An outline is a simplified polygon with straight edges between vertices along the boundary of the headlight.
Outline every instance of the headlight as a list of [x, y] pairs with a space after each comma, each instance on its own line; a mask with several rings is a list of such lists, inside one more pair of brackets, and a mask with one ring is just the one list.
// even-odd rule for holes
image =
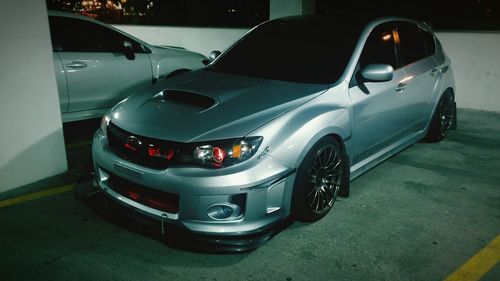
[[189, 144], [184, 145], [176, 156], [174, 162], [181, 164], [200, 164], [208, 167], [217, 168], [230, 166], [244, 161], [252, 157], [256, 152], [263, 139], [262, 137], [248, 137], [250, 138], [236, 139], [232, 139], [201, 143]]
[[107, 113], [106, 116], [105, 114], [101, 120], [100, 127], [100, 129], [105, 136], [107, 136], [107, 126], [108, 126], [111, 119], [108, 115]]

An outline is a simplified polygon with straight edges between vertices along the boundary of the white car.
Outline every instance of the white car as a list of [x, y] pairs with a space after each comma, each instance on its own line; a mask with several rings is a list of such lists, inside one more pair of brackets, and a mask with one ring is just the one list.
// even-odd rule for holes
[[153, 46], [108, 25], [84, 16], [56, 11], [48, 11], [52, 42], [54, 63], [62, 117], [63, 122], [75, 121], [84, 119], [100, 117], [118, 102], [133, 93], [135, 89], [156, 83], [159, 79], [164, 79], [178, 74], [203, 67], [202, 61], [206, 59], [203, 55], [177, 47]]

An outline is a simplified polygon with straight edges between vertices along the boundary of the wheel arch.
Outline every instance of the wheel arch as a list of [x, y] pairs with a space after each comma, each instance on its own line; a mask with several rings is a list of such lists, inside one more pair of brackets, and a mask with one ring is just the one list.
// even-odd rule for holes
[[153, 76], [154, 79], [162, 79], [167, 78], [170, 74], [175, 72], [180, 69], [195, 70], [204, 67], [202, 61], [205, 57], [199, 54], [191, 53], [186, 51], [176, 50], [170, 50], [166, 51], [164, 50], [160, 53], [154, 53], [149, 55], [151, 61]]
[[436, 111], [438, 107], [438, 105], [443, 96], [444, 96], [449, 93], [453, 96], [453, 100], [455, 103], [455, 110], [454, 114], [455, 114], [454, 122], [452, 125], [451, 129], [456, 129], [457, 127], [456, 108], [456, 100], [455, 90], [452, 86], [448, 86], [447, 88], [442, 91], [441, 92], [441, 93], [437, 98], [434, 104], [431, 116], [430, 117], [426, 130], [427, 132], [430, 128], [430, 126], [433, 118], [436, 113]]
[[[337, 141], [340, 145], [344, 154], [344, 161], [347, 161], [347, 167], [346, 171], [347, 179], [346, 184], [343, 184], [343, 188], [339, 192], [339, 197], [348, 197], [350, 192], [349, 176], [349, 157], [347, 156], [345, 138], [348, 138], [348, 133], [343, 129], [339, 127], [334, 126], [330, 126], [318, 132], [314, 135], [308, 139], [307, 143], [300, 147], [301, 151], [300, 153], [295, 159], [294, 157], [294, 162], [288, 164], [296, 169], [298, 169], [300, 165], [314, 145], [318, 142], [324, 137], [327, 136]], [[287, 180], [284, 198], [284, 205], [291, 213], [292, 198], [296, 176], [295, 174], [287, 179]]]

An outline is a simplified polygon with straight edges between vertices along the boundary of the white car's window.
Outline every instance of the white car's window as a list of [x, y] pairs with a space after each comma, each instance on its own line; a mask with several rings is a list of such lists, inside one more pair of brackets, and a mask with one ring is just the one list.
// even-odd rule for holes
[[391, 65], [395, 70], [399, 66], [396, 55], [396, 45], [397, 35], [394, 31], [392, 24], [389, 23], [380, 25], [373, 29], [368, 38], [363, 49], [359, 62], [361, 68], [363, 68], [369, 64], [386, 64]]
[[424, 37], [420, 28], [416, 24], [408, 22], [399, 22], [397, 29], [400, 39], [400, 54], [403, 65], [407, 65], [425, 58], [429, 56], [427, 47], [424, 42]]
[[432, 33], [424, 30], [420, 29], [421, 34], [422, 34], [426, 50], [428, 56], [429, 55], [430, 56], [435, 54], [436, 50], [436, 46], [435, 39]]
[[119, 33], [104, 26], [90, 22], [73, 18], [59, 17], [54, 16], [49, 18], [52, 41], [54, 51], [81, 52], [123, 52], [124, 50], [123, 42], [128, 41], [132, 43], [135, 52], [144, 52], [142, 48], [138, 43]]
[[237, 42], [212, 65], [207, 69], [218, 72], [269, 79], [307, 83], [327, 84], [336, 82], [344, 71], [361, 32], [363, 25], [355, 21], [347, 22], [342, 19], [325, 19], [297, 21], [292, 18], [268, 22], [258, 27]]

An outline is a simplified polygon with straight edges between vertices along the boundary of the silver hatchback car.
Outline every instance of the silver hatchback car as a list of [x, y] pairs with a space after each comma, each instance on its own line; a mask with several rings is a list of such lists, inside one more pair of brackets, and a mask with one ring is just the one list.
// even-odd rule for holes
[[97, 188], [113, 200], [157, 221], [163, 232], [175, 228], [222, 245], [231, 245], [243, 249], [258, 245], [270, 237], [271, 230], [289, 217], [305, 221], [316, 221], [328, 213], [338, 196], [348, 196], [350, 181], [387, 158], [423, 138], [439, 142], [456, 124], [456, 106], [454, 100], [454, 80], [450, 62], [437, 39], [426, 24], [403, 18], [386, 18], [298, 16], [268, 21], [250, 31], [203, 69], [183, 74], [156, 85], [144, 92], [136, 93], [113, 107], [102, 119], [101, 127], [95, 134], [92, 147]]

